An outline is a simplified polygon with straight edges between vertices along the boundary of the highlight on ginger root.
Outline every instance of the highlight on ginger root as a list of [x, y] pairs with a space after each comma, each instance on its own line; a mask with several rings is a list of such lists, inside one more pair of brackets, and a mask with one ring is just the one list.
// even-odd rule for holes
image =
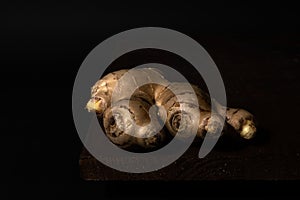
[[[105, 76], [95, 83], [91, 90], [91, 98], [87, 103], [86, 107], [89, 112], [96, 112], [99, 120], [102, 121], [107, 137], [115, 144], [122, 148], [129, 149], [134, 146], [146, 149], [154, 149], [159, 147], [176, 134], [180, 134], [181, 130], [192, 130], [196, 128], [198, 137], [204, 137], [206, 133], [213, 134], [222, 127], [222, 117], [217, 112], [226, 111], [225, 123], [222, 132], [226, 132], [226, 126], [232, 126], [237, 133], [244, 139], [249, 139], [253, 138], [256, 132], [256, 128], [254, 116], [246, 110], [234, 108], [226, 108], [214, 100], [216, 105], [216, 112], [211, 113], [211, 104], [209, 96], [197, 86], [179, 82], [175, 83], [171, 83], [163, 77], [160, 72], [152, 68], [142, 68], [144, 69], [121, 70], [110, 73]], [[128, 91], [116, 91], [116, 84], [122, 84], [129, 91], [134, 91], [129, 100], [126, 95]], [[144, 79], [152, 80], [157, 84], [148, 84], [138, 87], [138, 83]], [[155, 112], [157, 118], [150, 120], [149, 112]], [[200, 111], [200, 120], [196, 122], [194, 114]], [[112, 98], [118, 98], [113, 102], [118, 102], [112, 105]], [[138, 125], [143, 128], [136, 129], [134, 124]], [[180, 137], [187, 137], [190, 135], [180, 135]], [[191, 92], [191, 87], [197, 99]], [[176, 96], [172, 91], [178, 91]], [[121, 77], [126, 78], [120, 82]], [[126, 73], [130, 75], [122, 77]], [[161, 128], [163, 122], [165, 128]], [[156, 107], [155, 111], [152, 110]], [[198, 102], [196, 106], [195, 102]]]

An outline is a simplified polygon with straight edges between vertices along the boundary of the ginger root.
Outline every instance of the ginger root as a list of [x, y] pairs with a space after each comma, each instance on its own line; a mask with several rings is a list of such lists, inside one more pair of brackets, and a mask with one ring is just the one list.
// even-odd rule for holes
[[[160, 72], [152, 68], [145, 68], [143, 69], [121, 70], [114, 72], [108, 74], [95, 83], [91, 90], [91, 98], [87, 104], [86, 107], [89, 112], [94, 111], [97, 115], [99, 120], [102, 120], [107, 137], [115, 144], [125, 149], [129, 149], [133, 146], [138, 146], [147, 149], [154, 149], [160, 146], [172, 136], [179, 134], [182, 129], [187, 130], [197, 127], [197, 136], [204, 138], [206, 133], [212, 134], [222, 127], [222, 117], [217, 113], [222, 111], [226, 111], [226, 118], [222, 134], [225, 131], [227, 126], [232, 126], [234, 129], [242, 138], [249, 139], [253, 138], [256, 132], [256, 126], [254, 116], [246, 110], [233, 108], [227, 108], [216, 102], [216, 112], [212, 116], [210, 98], [206, 93], [193, 84], [192, 88], [197, 98], [198, 105], [195, 105], [191, 100], [196, 97], [191, 92], [189, 83], [170, 83], [164, 78]], [[135, 90], [129, 100], [125, 94], [128, 91], [114, 91], [118, 82], [126, 72], [130, 73], [126, 80], [121, 84], [125, 84], [127, 90]], [[153, 80], [162, 84], [151, 83], [138, 87], [139, 81], [144, 79]], [[154, 120], [150, 119], [149, 114], [154, 104], [158, 110], [155, 111], [157, 116]], [[117, 103], [111, 106], [113, 92], [117, 93]], [[133, 125], [135, 123], [144, 128], [150, 121], [154, 122], [146, 128], [135, 129]], [[193, 115], [200, 110], [200, 121], [195, 121]], [[163, 127], [161, 130], [161, 123], [164, 123], [167, 131]], [[178, 91], [176, 96], [172, 91]], [[182, 137], [187, 137], [190, 135], [182, 135]], [[126, 100], [130, 102], [128, 107]], [[163, 110], [167, 112], [160, 112]]]

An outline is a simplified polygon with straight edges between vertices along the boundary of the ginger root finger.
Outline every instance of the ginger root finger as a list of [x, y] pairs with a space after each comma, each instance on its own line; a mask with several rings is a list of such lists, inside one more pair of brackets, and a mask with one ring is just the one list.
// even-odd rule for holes
[[[148, 102], [138, 98], [130, 99], [130, 103], [128, 107], [127, 101], [121, 101], [117, 102], [114, 106], [109, 108], [104, 112], [103, 117], [103, 123], [106, 135], [112, 142], [122, 148], [127, 149], [133, 147], [139, 147], [150, 150], [155, 149], [166, 143], [168, 136], [164, 129], [158, 131], [158, 127], [160, 126], [159, 121], [152, 122], [153, 126], [147, 127], [146, 125], [150, 123], [149, 110], [151, 106]], [[141, 126], [138, 130], [134, 124]]]
[[225, 110], [226, 116], [226, 123], [233, 127], [238, 134], [245, 139], [250, 139], [254, 137], [257, 131], [257, 123], [253, 115], [249, 112], [243, 109], [237, 108], [231, 108], [223, 106], [213, 99], [217, 113], [224, 112]]
[[88, 103], [87, 102], [86, 108], [89, 112], [94, 111], [98, 114], [97, 115], [101, 116], [106, 109], [106, 108], [110, 106], [111, 101], [111, 97], [118, 80], [129, 70], [125, 69], [114, 72], [108, 74], [99, 80], [92, 86], [91, 91], [91, 98]]
[[[226, 131], [226, 128], [227, 124], [228, 124], [233, 127], [238, 134], [245, 139], [250, 139], [254, 137], [255, 135], [257, 130], [256, 126], [256, 121], [253, 115], [247, 111], [243, 109], [231, 108], [225, 107], [220, 104], [215, 100], [213, 99], [214, 103], [216, 107], [216, 113], [224, 113], [225, 110], [226, 115], [224, 127], [224, 131]], [[200, 109], [207, 108], [211, 111], [211, 104], [209, 95], [202, 90], [198, 87], [197, 86], [193, 86], [194, 89], [197, 95], [197, 97], [199, 101], [199, 107]], [[218, 124], [219, 119], [217, 118], [221, 117], [217, 115], [214, 118], [214, 122], [215, 120]]]
[[[170, 83], [161, 75], [159, 71], [153, 68], [145, 68], [141, 69], [130, 69], [132, 70], [125, 69], [113, 72], [106, 75], [95, 83], [91, 90], [91, 98], [86, 107], [89, 112], [95, 111], [100, 117], [106, 109], [111, 106], [114, 91], [118, 98], [116, 101], [126, 98], [128, 98], [128, 91], [133, 91], [138, 88], [136, 95], [146, 98], [145, 100], [152, 103], [154, 102], [155, 93], [159, 92], [159, 89], [155, 86], [150, 86], [153, 84], [148, 84], [148, 86], [143, 87], [139, 87], [144, 80], [148, 80], [150, 82], [158, 82], [166, 85]], [[114, 90], [119, 89], [119, 92]]]
[[[197, 135], [198, 136], [203, 138], [208, 131], [212, 135], [218, 131], [222, 131], [221, 129], [224, 123], [224, 118], [222, 121], [222, 117], [217, 114], [211, 115], [210, 109], [210, 105], [205, 95], [198, 87], [192, 86], [188, 83], [172, 83], [165, 89], [156, 98], [156, 104], [163, 106], [167, 110], [166, 122], [166, 126], [172, 135], [179, 134], [182, 138], [191, 136], [196, 127]], [[184, 132], [186, 135], [180, 134], [180, 132]], [[200, 121], [196, 121], [197, 118]]]
[[227, 108], [226, 114], [226, 118], [229, 125], [230, 124], [241, 136], [242, 137], [246, 139], [250, 139], [253, 138], [257, 130], [255, 120], [253, 115], [247, 111], [243, 109], [229, 108]]

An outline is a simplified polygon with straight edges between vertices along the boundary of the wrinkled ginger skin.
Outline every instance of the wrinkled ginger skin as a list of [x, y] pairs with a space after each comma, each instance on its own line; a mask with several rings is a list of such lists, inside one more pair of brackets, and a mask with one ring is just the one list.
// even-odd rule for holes
[[[189, 83], [171, 83], [166, 86], [158, 84], [147, 84], [137, 89], [132, 96], [130, 102], [130, 107], [122, 106], [122, 108], [130, 111], [132, 120], [140, 124], [147, 124], [149, 120], [149, 109], [153, 104], [165, 107], [166, 113], [165, 125], [169, 133], [165, 131], [160, 131], [157, 137], [151, 137], [146, 140], [145, 138], [136, 138], [125, 133], [121, 132], [113, 127], [118, 120], [113, 120], [112, 109], [120, 109], [120, 107], [116, 108], [111, 108], [111, 102], [112, 94], [120, 78], [129, 70], [125, 69], [114, 72], [108, 74], [96, 82], [91, 89], [91, 98], [86, 106], [89, 112], [94, 111], [103, 121], [106, 134], [112, 142], [120, 146], [127, 147], [131, 145], [138, 145], [144, 148], [158, 146], [159, 141], [162, 142], [167, 134], [174, 136], [177, 132], [180, 125], [184, 128], [191, 128], [191, 126], [198, 126], [197, 136], [204, 137], [206, 133], [214, 133], [223, 125], [221, 121], [225, 121], [223, 132], [226, 131], [226, 126], [232, 126], [235, 130], [242, 138], [249, 139], [253, 138], [257, 130], [254, 116], [246, 110], [234, 108], [226, 108], [214, 100], [217, 112], [212, 115], [211, 110], [211, 104], [209, 95], [193, 84], [192, 87], [196, 95], [198, 104], [197, 106], [192, 104], [189, 99], [193, 97], [188, 89]], [[195, 109], [200, 110], [200, 120], [196, 123], [192, 120], [191, 116]], [[176, 90], [180, 90], [183, 102], [179, 102], [177, 98], [170, 89], [171, 87]], [[222, 117], [217, 113], [226, 110], [226, 118], [222, 120]], [[139, 74], [139, 70], [135, 70], [132, 78], [134, 83], [135, 75]], [[152, 68], [145, 68], [149, 71], [153, 72]], [[168, 81], [162, 78], [165, 85]], [[128, 87], [132, 87], [132, 81], [129, 85]], [[121, 102], [124, 99], [117, 99]], [[180, 110], [180, 106], [185, 110]], [[158, 110], [158, 115], [160, 114]]]

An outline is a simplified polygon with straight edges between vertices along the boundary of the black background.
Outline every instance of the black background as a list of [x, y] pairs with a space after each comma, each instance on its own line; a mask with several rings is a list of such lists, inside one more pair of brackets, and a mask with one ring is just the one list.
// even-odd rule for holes
[[[26, 189], [29, 194], [45, 190], [36, 188], [44, 187], [48, 194], [86, 194], [90, 188], [98, 192], [97, 197], [109, 197], [127, 195], [131, 196], [148, 194], [147, 188], [155, 188], [149, 195], [161, 194], [165, 196], [171, 195], [168, 191], [190, 196], [204, 195], [231, 196], [239, 195], [250, 196], [258, 192], [265, 194], [284, 195], [295, 194], [289, 190], [295, 187], [296, 182], [278, 182], [278, 180], [292, 180], [300, 178], [300, 149], [299, 145], [300, 135], [298, 128], [299, 96], [300, 38], [299, 32], [300, 22], [298, 7], [295, 3], [271, 2], [259, 3], [217, 2], [192, 3], [188, 2], [170, 2], [166, 3], [150, 1], [131, 2], [91, 3], [77, 1], [66, 3], [50, 1], [41, 3], [19, 2], [12, 1], [1, 6], [1, 67], [2, 131], [2, 149], [3, 183], [12, 186], [19, 185]], [[184, 182], [119, 183], [111, 182], [87, 183], [79, 177], [78, 159], [82, 146], [73, 124], [71, 104], [72, 88], [77, 71], [87, 54], [104, 39], [127, 29], [146, 26], [153, 26], [169, 28], [179, 31], [195, 39], [207, 50], [218, 66], [223, 77], [230, 106], [245, 107], [255, 113], [267, 138], [263, 143], [251, 144], [249, 152], [254, 152], [256, 147], [262, 152], [256, 153], [265, 157], [258, 159], [257, 163], [267, 159], [268, 163], [243, 176], [237, 177], [238, 181], [230, 182], [208, 182], [204, 181]], [[288, 193], [282, 190], [281, 185], [288, 185]], [[221, 192], [211, 194], [214, 188]], [[114, 191], [114, 187], [121, 188], [119, 192]], [[258, 181], [267, 179], [273, 182]], [[241, 181], [245, 179], [257, 181]]]

